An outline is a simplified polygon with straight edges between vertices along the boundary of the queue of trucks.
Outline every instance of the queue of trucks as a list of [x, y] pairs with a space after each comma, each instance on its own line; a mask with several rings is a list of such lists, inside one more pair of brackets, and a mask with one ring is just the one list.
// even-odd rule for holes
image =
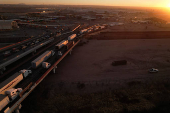
[[[13, 101], [21, 93], [22, 89], [23, 88], [15, 88], [16, 85], [32, 73], [32, 70], [23, 69], [13, 75], [4, 81], [0, 84], [0, 111], [7, 105]], [[74, 45], [77, 35], [75, 34], [71, 34], [67, 39], [62, 41], [56, 45], [54, 50], [49, 50], [45, 52], [37, 58], [31, 62], [31, 67], [33, 70], [41, 66], [46, 69], [48, 69], [51, 65], [47, 60], [51, 57], [55, 56], [53, 55], [61, 57], [64, 53]], [[89, 29], [85, 29], [80, 31], [80, 34], [82, 34], [86, 33]], [[91, 31], [91, 28], [90, 29]]]
[[27, 70], [25, 69], [23, 70], [22, 70], [16, 73], [4, 81], [0, 84], [0, 111], [7, 105], [11, 102], [17, 97], [18, 97], [19, 94], [22, 90], [22, 88], [19, 88], [15, 89], [14, 87], [25, 78], [30, 74], [33, 72], [31, 70]]

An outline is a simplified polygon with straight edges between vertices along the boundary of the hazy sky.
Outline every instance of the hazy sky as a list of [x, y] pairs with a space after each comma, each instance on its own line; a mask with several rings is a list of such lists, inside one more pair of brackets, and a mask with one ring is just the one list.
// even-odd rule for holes
[[149, 7], [167, 7], [169, 6], [170, 8], [170, 0], [0, 0], [0, 4], [16, 4], [20, 3], [31, 4], [56, 4], [73, 5], [101, 5], [118, 6], [139, 6], [146, 7], [144, 6]]

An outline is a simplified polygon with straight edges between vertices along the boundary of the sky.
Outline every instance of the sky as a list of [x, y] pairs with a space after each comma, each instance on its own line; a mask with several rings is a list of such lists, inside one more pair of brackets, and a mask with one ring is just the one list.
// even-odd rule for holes
[[71, 5], [97, 5], [114, 6], [132, 6], [149, 7], [170, 7], [170, 0], [0, 0], [0, 4], [17, 4], [21, 3], [30, 4], [54, 4]]

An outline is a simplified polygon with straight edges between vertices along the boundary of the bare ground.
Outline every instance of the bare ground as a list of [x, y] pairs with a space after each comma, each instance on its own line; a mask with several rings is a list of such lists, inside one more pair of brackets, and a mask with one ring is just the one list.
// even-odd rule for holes
[[[91, 40], [87, 43], [82, 46], [77, 46], [73, 51], [72, 55], [66, 57], [58, 66], [56, 74], [49, 74], [46, 78], [36, 89], [23, 103], [22, 112], [54, 113], [83, 112], [87, 113], [90, 112], [104, 112], [108, 113], [112, 112], [123, 113], [129, 113], [138, 112], [142, 113], [159, 112], [169, 112], [169, 103], [170, 98], [166, 95], [170, 94], [169, 74], [170, 72], [170, 39], [130, 39], [128, 40]], [[121, 66], [112, 66], [111, 63], [116, 60], [127, 60], [127, 65]], [[160, 71], [157, 73], [152, 74], [148, 73], [148, 69], [153, 67], [158, 68]]]

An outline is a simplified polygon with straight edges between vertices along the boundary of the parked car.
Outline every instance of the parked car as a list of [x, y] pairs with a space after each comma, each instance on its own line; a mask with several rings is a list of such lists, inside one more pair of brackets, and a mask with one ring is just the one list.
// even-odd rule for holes
[[159, 72], [159, 70], [155, 68], [153, 68], [149, 70], [149, 73], [155, 73]]
[[30, 45], [32, 45], [30, 46], [34, 45], [33, 41]]
[[12, 52], [14, 52], [14, 53], [19, 51], [19, 49], [17, 48], [12, 48]]
[[12, 54], [11, 53], [10, 51], [6, 51], [2, 54], [6, 57], [8, 56]]
[[24, 49], [28, 47], [24, 45], [21, 45], [21, 49]]

